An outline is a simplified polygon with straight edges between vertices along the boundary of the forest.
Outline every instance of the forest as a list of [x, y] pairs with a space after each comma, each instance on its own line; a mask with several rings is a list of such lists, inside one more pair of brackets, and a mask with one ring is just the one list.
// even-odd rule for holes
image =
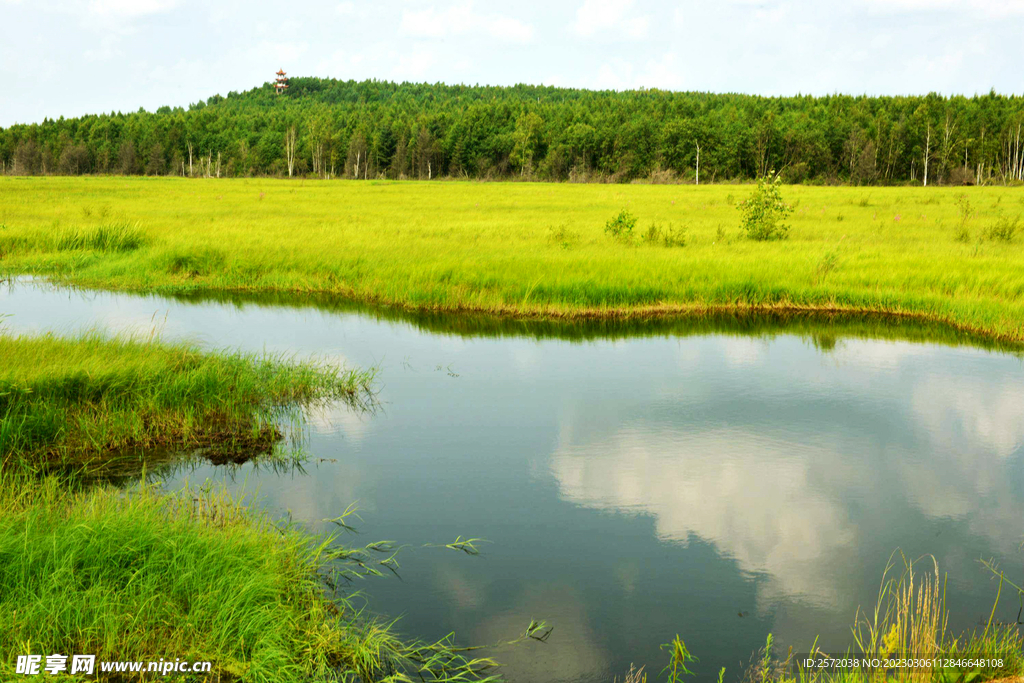
[[354, 81], [302, 77], [290, 79], [289, 88], [279, 95], [271, 82], [245, 92], [216, 95], [185, 108], [165, 106], [151, 112], [97, 114], [0, 128], [0, 172], [18, 175], [120, 174], [219, 177], [276, 176], [377, 179], [426, 179], [449, 178], [594, 182], [737, 182], [776, 172], [788, 183], [878, 185], [929, 185], [1012, 184], [1024, 181], [1024, 96], [991, 93], [972, 96], [851, 96], [847, 95], [771, 97], [646, 89], [620, 92], [521, 85], [505, 87]]

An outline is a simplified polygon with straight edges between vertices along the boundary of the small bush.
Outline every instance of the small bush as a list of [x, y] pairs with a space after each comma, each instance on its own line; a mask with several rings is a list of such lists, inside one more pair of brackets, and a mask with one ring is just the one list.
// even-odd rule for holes
[[617, 240], [624, 243], [631, 243], [633, 239], [633, 231], [637, 222], [637, 218], [626, 210], [622, 210], [617, 216], [607, 222], [605, 226], [605, 233]]
[[742, 228], [746, 233], [748, 238], [758, 241], [780, 240], [788, 237], [789, 226], [781, 223], [782, 219], [794, 209], [783, 201], [780, 188], [780, 178], [776, 175], [774, 178], [766, 177], [759, 179], [756, 187], [751, 196], [737, 207], [743, 212]]
[[93, 250], [105, 252], [122, 252], [133, 251], [146, 244], [146, 238], [138, 223], [133, 223], [129, 221], [119, 221], [89, 229], [77, 228], [69, 228], [59, 229], [54, 236], [54, 246], [58, 251], [73, 250]]
[[716, 231], [716, 241], [724, 241], [726, 237], [726, 232], [723, 226], [719, 225]]
[[1019, 216], [1012, 219], [1006, 217], [1001, 217], [985, 231], [985, 236], [990, 240], [995, 241], [1012, 242], [1019, 228]]

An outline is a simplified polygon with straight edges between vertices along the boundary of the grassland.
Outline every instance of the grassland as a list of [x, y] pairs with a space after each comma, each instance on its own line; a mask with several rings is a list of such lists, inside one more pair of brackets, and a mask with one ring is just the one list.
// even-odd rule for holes
[[69, 464], [86, 465], [91, 472], [100, 469], [119, 451], [165, 447], [183, 449], [206, 448], [214, 458], [245, 458], [270, 449], [280, 435], [274, 419], [286, 407], [343, 398], [354, 399], [367, 392], [372, 372], [287, 362], [279, 358], [201, 352], [186, 345], [166, 345], [131, 339], [108, 339], [93, 335], [75, 339], [6, 336], [0, 333], [0, 456], [0, 463], [16, 461], [34, 468]]
[[[75, 178], [2, 178], [0, 187], [0, 273], [33, 273], [88, 287], [160, 292], [223, 291], [334, 293], [358, 300], [432, 311], [479, 311], [530, 317], [641, 317], [722, 310], [863, 311], [928, 319], [1005, 341], [1024, 341], [1024, 234], [1001, 240], [991, 228], [1024, 215], [1024, 190], [1017, 188], [856, 188], [784, 187], [784, 198], [795, 206], [787, 241], [757, 242], [742, 238], [737, 204], [751, 192], [750, 186], [600, 185], [510, 183], [309, 181], [91, 177]], [[623, 208], [638, 217], [638, 234], [653, 224], [685, 231], [686, 246], [624, 245], [604, 235], [604, 224]], [[971, 208], [962, 221], [956, 197], [966, 193]]]

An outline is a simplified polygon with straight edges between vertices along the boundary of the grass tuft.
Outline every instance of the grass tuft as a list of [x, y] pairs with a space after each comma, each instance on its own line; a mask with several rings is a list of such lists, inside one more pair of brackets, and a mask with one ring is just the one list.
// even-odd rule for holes
[[122, 220], [91, 228], [70, 227], [57, 229], [53, 236], [54, 247], [57, 251], [80, 250], [90, 250], [113, 253], [134, 251], [145, 245], [147, 241], [146, 236], [138, 223]]

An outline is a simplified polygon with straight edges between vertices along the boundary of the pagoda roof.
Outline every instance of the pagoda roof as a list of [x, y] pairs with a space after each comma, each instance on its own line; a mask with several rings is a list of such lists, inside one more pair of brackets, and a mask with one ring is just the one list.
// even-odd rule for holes
[[286, 72], [282, 70], [280, 70], [276, 73], [279, 75], [284, 75]]

